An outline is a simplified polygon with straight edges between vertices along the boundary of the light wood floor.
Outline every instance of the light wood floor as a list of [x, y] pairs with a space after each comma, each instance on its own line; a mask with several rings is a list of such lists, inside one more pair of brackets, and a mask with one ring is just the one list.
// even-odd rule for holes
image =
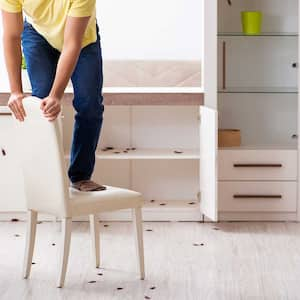
[[57, 253], [59, 242], [59, 233], [52, 223], [38, 224], [37, 241], [31, 277], [28, 281], [21, 278], [24, 244], [25, 222], [0, 222], [0, 299], [18, 300], [23, 299], [53, 300], [64, 299], [138, 300], [143, 299], [166, 300], [180, 300], [265, 299], [300, 299], [300, 224], [292, 223], [224, 223], [214, 224], [167, 222], [144, 223], [146, 281], [139, 280], [136, 270], [136, 259], [130, 223], [101, 223], [102, 238], [101, 243], [103, 269], [94, 269], [92, 265], [91, 249], [87, 223], [73, 223], [73, 232], [69, 265], [65, 289], [55, 288]]

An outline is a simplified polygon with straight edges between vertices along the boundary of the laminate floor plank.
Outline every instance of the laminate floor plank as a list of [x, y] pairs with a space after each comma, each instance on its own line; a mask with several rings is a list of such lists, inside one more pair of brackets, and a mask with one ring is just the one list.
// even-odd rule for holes
[[82, 300], [140, 300], [144, 299], [167, 300], [300, 300], [300, 224], [281, 222], [226, 222], [217, 224], [192, 222], [144, 222], [144, 236], [146, 280], [139, 280], [133, 232], [131, 223], [123, 222], [100, 222], [101, 240], [100, 247], [102, 267], [98, 269], [94, 268], [91, 242], [88, 222], [73, 222], [73, 230], [69, 263], [64, 289], [56, 288], [57, 269], [60, 233], [52, 222], [45, 222], [38, 224], [36, 246], [34, 254], [31, 275], [28, 280], [21, 279], [25, 240], [26, 222], [0, 222], [0, 300], [17, 300], [26, 299], [43, 300]]

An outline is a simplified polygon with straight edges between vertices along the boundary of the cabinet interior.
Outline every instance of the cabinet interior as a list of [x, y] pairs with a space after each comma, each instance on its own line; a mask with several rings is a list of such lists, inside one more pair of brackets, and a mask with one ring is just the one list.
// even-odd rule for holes
[[[97, 151], [97, 158], [93, 179], [104, 184], [137, 190], [142, 192], [147, 205], [151, 207], [156, 205], [162, 207], [179, 206], [194, 207], [198, 205], [199, 179], [199, 106], [143, 106], [105, 106], [105, 118]], [[67, 104], [64, 108], [64, 148], [67, 156], [71, 145], [73, 109]], [[113, 150], [103, 151], [106, 147], [113, 147]], [[135, 148], [126, 153], [126, 148]]]
[[[219, 128], [226, 129], [241, 129], [241, 147], [251, 147], [258, 148], [270, 147], [275, 149], [280, 148], [297, 148], [298, 116], [298, 0], [281, 1], [277, 0], [268, 0], [252, 1], [240, 0], [232, 1], [231, 7], [225, 0], [218, 0], [218, 94]], [[263, 12], [262, 35], [248, 36], [242, 33], [241, 11], [256, 10]]]

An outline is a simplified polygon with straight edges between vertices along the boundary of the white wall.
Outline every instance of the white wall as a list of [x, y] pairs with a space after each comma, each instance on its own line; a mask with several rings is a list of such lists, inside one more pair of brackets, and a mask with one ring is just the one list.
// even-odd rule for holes
[[202, 25], [202, 0], [101, 0], [97, 0], [97, 15], [101, 34], [103, 53], [104, 59], [182, 59], [186, 60], [193, 59], [200, 59], [202, 50], [201, 45], [202, 41], [201, 37]]
[[[202, 41], [201, 37], [202, 25], [201, 15], [202, 15], [202, 0], [99, 0], [97, 2], [97, 14], [101, 35], [101, 40], [103, 55], [103, 59], [145, 59], [149, 60], [154, 59], [167, 59], [200, 60], [202, 51], [201, 45]], [[9, 90], [8, 82], [5, 70], [2, 45], [2, 38], [0, 41], [0, 92]], [[0, 34], [2, 37], [2, 26], [0, 22]]]
[[3, 52], [2, 33], [2, 23], [1, 21], [0, 30], [0, 92], [4, 91], [8, 91], [9, 90], [9, 86], [8, 79], [6, 73], [5, 65], [4, 61]]

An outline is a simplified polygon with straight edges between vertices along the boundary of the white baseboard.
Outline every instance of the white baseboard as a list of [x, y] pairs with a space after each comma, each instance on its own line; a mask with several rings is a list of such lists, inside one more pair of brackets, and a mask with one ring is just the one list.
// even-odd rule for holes
[[[143, 208], [143, 220], [146, 221], [202, 221], [202, 216], [198, 210], [188, 209], [164, 208], [160, 210], [153, 208]], [[219, 214], [219, 221], [297, 221], [297, 213], [248, 213], [224, 212]], [[99, 219], [103, 221], [131, 221], [131, 210], [119, 210], [119, 211], [103, 213], [99, 214]], [[26, 212], [0, 212], [0, 221], [11, 221], [13, 218], [22, 221], [26, 220]], [[38, 218], [41, 221], [54, 221], [55, 217], [41, 213]], [[76, 217], [73, 221], [88, 221], [88, 217]], [[207, 218], [205, 221], [209, 221]]]
[[[143, 208], [143, 220], [146, 221], [198, 221], [202, 220], [202, 217], [198, 210], [188, 209], [164, 208], [160, 210], [148, 208]], [[131, 221], [131, 210], [120, 210], [118, 211], [103, 213], [99, 214], [99, 219], [105, 221]], [[21, 221], [26, 220], [26, 212], [0, 212], [0, 221], [9, 221], [13, 219], [17, 219]], [[40, 222], [41, 221], [51, 221], [55, 220], [55, 217], [48, 215], [44, 214], [40, 214], [38, 218]], [[77, 217], [73, 219], [76, 221], [86, 221], [89, 219], [86, 217]]]
[[219, 213], [219, 221], [297, 221], [297, 214], [295, 213], [266, 213], [258, 212], [254, 213], [244, 212], [246, 213], [238, 212], [240, 213], [234, 212], [222, 212], [224, 213]]

